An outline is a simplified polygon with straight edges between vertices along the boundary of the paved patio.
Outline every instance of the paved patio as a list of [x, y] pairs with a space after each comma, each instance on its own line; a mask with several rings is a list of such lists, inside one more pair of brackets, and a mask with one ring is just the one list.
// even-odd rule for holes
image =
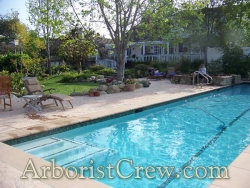
[[[171, 84], [169, 80], [158, 80], [156, 81], [152, 81], [150, 87], [138, 89], [133, 92], [124, 92], [113, 94], [105, 95], [98, 97], [94, 97], [84, 96], [74, 97], [73, 104], [74, 108], [73, 109], [65, 102], [66, 111], [63, 111], [61, 106], [50, 105], [46, 105], [44, 110], [40, 113], [28, 112], [22, 107], [25, 103], [23, 99], [19, 98], [13, 98], [13, 111], [0, 111], [0, 141], [4, 141], [54, 129], [60, 127], [67, 126], [72, 124], [127, 111], [133, 109], [139, 108], [158, 103], [166, 102], [167, 101], [212, 90], [219, 88], [215, 86], [205, 86], [200, 89], [194, 88], [190, 85], [185, 85]], [[0, 186], [5, 188], [20, 187], [57, 187], [61, 188], [66, 187], [95, 187], [102, 188], [107, 186], [93, 180], [86, 179], [84, 180], [76, 178], [70, 180], [64, 177], [59, 180], [57, 179], [20, 179], [21, 176], [29, 159], [32, 159], [37, 169], [42, 166], [50, 166], [50, 163], [24, 152], [0, 142], [0, 149], [1, 153], [0, 158]], [[248, 187], [243, 177], [250, 177], [250, 165], [242, 165], [247, 161], [250, 164], [250, 148], [247, 148], [232, 164], [229, 168], [230, 172], [233, 176], [229, 180], [215, 181], [213, 183], [210, 187]], [[238, 175], [243, 169], [244, 175], [240, 176]], [[51, 177], [50, 172], [47, 176]], [[239, 181], [238, 176], [240, 179], [240, 184], [237, 182]], [[3, 108], [1, 104], [0, 103], [0, 108]]]

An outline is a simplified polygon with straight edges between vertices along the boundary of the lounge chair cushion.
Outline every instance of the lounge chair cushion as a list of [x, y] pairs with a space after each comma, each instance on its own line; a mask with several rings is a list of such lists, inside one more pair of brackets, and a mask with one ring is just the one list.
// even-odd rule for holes
[[28, 79], [27, 81], [29, 85], [38, 85], [38, 80], [35, 78], [30, 78], [32, 79]]

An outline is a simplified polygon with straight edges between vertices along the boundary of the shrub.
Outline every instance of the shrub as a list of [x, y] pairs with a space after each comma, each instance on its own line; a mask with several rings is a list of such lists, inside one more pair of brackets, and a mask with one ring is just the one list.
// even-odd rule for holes
[[104, 68], [104, 69], [96, 71], [95, 73], [101, 75], [110, 75], [116, 73], [116, 70], [115, 70], [111, 68]]
[[199, 70], [200, 65], [204, 63], [204, 60], [195, 59], [191, 64], [191, 68], [190, 66], [191, 70], [191, 72], [193, 72]]
[[215, 75], [219, 74], [223, 72], [223, 64], [221, 58], [220, 58], [216, 60], [212, 60], [211, 62], [207, 63], [207, 71], [209, 74], [213, 74]]
[[248, 76], [248, 72], [250, 68], [250, 62], [249, 58], [244, 56], [242, 48], [239, 47], [239, 46], [235, 46], [232, 48], [228, 48], [224, 49], [224, 54], [221, 59], [222, 59], [223, 69], [225, 74], [241, 74], [242, 77], [246, 77]]
[[84, 73], [78, 74], [76, 78], [79, 79], [86, 79], [91, 77], [92, 76], [97, 76], [97, 74], [95, 73], [91, 73], [88, 72]]
[[4, 70], [0, 72], [0, 75], [3, 76], [8, 76], [9, 75], [9, 71], [5, 70]]
[[0, 72], [0, 75], [7, 76], [11, 76], [11, 91], [13, 92], [22, 93], [23, 90], [22, 89], [24, 86], [22, 80], [22, 79], [24, 76], [24, 74], [20, 73], [12, 72], [14, 73], [9, 74], [9, 72], [5, 70], [4, 70]]
[[13, 72], [15, 73], [11, 73], [11, 90], [15, 92], [21, 93], [21, 95], [23, 90], [22, 89], [24, 86], [22, 80], [22, 79], [24, 76], [24, 74], [20, 73], [19, 73]]
[[75, 77], [76, 79], [78, 75], [79, 74], [75, 73], [69, 72], [71, 73], [64, 73], [61, 81], [64, 82], [68, 82], [74, 80], [75, 80]]
[[183, 58], [180, 63], [179, 71], [183, 74], [192, 72], [191, 63], [192, 62], [188, 59]]
[[135, 68], [136, 65], [141, 64], [149, 65], [150, 63], [151, 62], [138, 61], [134, 61], [130, 64], [132, 64], [132, 68]]
[[97, 76], [97, 74], [95, 73], [90, 72], [89, 70], [86, 70], [84, 71], [80, 74], [73, 72], [75, 73], [70, 72], [68, 73], [64, 73], [61, 81], [63, 82], [67, 82], [84, 79], [90, 78], [92, 76]]
[[71, 67], [68, 65], [63, 64], [58, 66], [53, 65], [51, 68], [52, 68], [52, 74], [58, 74], [62, 73], [69, 72]]
[[129, 77], [135, 77], [135, 69], [125, 69], [124, 76], [124, 77], [128, 78]]
[[91, 72], [94, 72], [105, 69], [105, 66], [103, 65], [93, 65], [95, 66], [90, 66], [89, 69]]
[[0, 54], [0, 71], [1, 71], [5, 70], [11, 72], [9, 73], [15, 72], [21, 68], [20, 61], [20, 54], [6, 53], [8, 54], [3, 54], [5, 55]]
[[158, 61], [154, 61], [151, 63], [151, 67], [153, 67], [157, 69], [161, 72], [166, 72], [167, 71], [168, 63], [166, 62], [161, 62], [157, 60]]

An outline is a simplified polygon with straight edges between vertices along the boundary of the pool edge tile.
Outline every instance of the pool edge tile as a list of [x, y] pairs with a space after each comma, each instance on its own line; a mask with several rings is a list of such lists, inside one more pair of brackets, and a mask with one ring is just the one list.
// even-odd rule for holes
[[[217, 186], [227, 188], [236, 188], [234, 187], [241, 188], [248, 188], [249, 186], [250, 168], [243, 165], [246, 164], [250, 164], [250, 145], [248, 145], [235, 159], [228, 167], [228, 171], [230, 179], [217, 179], [212, 182], [209, 187], [210, 188], [216, 188], [213, 186]], [[235, 186], [235, 180], [236, 182], [240, 181], [244, 181], [245, 184], [243, 186], [239, 185]], [[249, 176], [243, 178], [243, 176], [247, 173]], [[239, 175], [244, 175], [242, 176], [238, 178]], [[233, 173], [233, 176], [230, 175]], [[236, 181], [235, 179], [236, 177]]]

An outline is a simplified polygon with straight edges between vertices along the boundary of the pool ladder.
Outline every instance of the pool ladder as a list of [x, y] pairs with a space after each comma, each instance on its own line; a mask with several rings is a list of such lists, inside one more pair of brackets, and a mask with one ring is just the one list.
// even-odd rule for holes
[[199, 71], [195, 71], [193, 74], [193, 86], [195, 86], [195, 78], [197, 74], [197, 84], [199, 85], [200, 84], [199, 79], [199, 75], [201, 75], [206, 79], [207, 83], [205, 84], [211, 84], [213, 79], [212, 78], [212, 77], [207, 74], [203, 74], [203, 73]]

